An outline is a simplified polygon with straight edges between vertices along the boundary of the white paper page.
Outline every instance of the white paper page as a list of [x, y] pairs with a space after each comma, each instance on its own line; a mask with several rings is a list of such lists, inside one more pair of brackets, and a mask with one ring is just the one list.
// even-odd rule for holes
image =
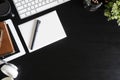
[[[20, 25], [19, 24], [19, 28], [26, 44], [28, 48], [29, 52], [31, 52], [46, 46], [57, 41], [66, 37], [67, 37], [67, 36], [60, 21], [56, 11], [52, 11], [54, 12], [51, 12], [47, 14], [37, 18], [33, 20], [27, 22]], [[31, 36], [33, 35], [33, 29], [35, 26], [36, 22], [35, 22], [37, 19], [41, 21], [40, 26], [39, 24], [38, 32], [37, 32], [33, 48], [31, 51], [30, 47], [32, 38]]]

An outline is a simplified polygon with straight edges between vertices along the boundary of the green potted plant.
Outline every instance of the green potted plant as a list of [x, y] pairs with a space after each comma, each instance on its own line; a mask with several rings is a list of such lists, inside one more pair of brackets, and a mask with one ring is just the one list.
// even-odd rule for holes
[[112, 20], [116, 20], [118, 24], [119, 27], [120, 25], [120, 0], [112, 0], [110, 1], [106, 4], [105, 5], [104, 15], [107, 17], [108, 17], [108, 21]]

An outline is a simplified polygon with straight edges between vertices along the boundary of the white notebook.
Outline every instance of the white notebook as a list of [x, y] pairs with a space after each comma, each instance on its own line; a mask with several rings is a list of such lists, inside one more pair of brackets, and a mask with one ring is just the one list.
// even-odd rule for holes
[[[22, 24], [21, 24], [18, 26], [20, 30], [24, 40], [26, 44], [29, 51], [30, 52], [32, 52], [36, 50], [46, 46], [57, 41], [62, 39], [66, 37], [67, 37], [67, 36], [60, 21], [56, 11], [53, 11], [49, 13], [37, 18]], [[35, 22], [37, 19], [41, 21], [40, 25], [39, 26], [38, 31], [36, 35], [35, 42], [34, 40], [34, 45], [32, 51], [30, 48], [32, 37], [31, 37], [33, 34], [33, 28], [35, 27], [35, 23], [37, 22]]]

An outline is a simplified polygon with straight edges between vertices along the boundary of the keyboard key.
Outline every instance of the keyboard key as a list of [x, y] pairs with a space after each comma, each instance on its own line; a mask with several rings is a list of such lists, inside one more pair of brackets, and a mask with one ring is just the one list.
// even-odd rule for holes
[[27, 6], [27, 4], [25, 4], [24, 7], [25, 9]]
[[25, 18], [27, 16], [25, 14], [21, 14], [21, 18]]
[[23, 9], [19, 11], [20, 14], [24, 13], [28, 10], [27, 9]]
[[33, 5], [36, 3], [33, 1], [32, 4]]
[[43, 5], [47, 4], [43, 1], [42, 4]]
[[[25, 1], [27, 4], [29, 0], [25, 0]], [[15, 1], [16, 0], [14, 0], [14, 1]]]
[[23, 9], [24, 7], [23, 6], [19, 6], [18, 9], [19, 10]]
[[28, 6], [31, 6], [31, 3], [28, 3]]
[[38, 0], [35, 0], [35, 3], [38, 3]]
[[35, 7], [36, 8], [39, 6], [36, 4]]
[[32, 14], [30, 12], [26, 12], [27, 17], [28, 16]]
[[42, 2], [42, 0], [39, 0], [39, 2]]
[[46, 0], [46, 3], [49, 3], [49, 0]]
[[31, 6], [31, 9], [34, 9], [34, 6]]
[[16, 5], [17, 7], [21, 6], [21, 3], [17, 3]]
[[25, 1], [20, 2], [22, 3], [23, 6], [25, 3]]
[[32, 14], [36, 13], [36, 11], [34, 10], [32, 10], [31, 13]]
[[31, 9], [32, 8], [28, 7], [27, 10], [30, 11]]

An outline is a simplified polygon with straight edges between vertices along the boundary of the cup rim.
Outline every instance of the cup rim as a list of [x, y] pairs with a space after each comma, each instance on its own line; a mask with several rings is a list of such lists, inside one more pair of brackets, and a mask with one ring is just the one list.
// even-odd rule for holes
[[6, 0], [5, 1], [5, 3], [7, 3], [9, 7], [8, 11], [4, 14], [0, 14], [0, 17], [4, 17], [11, 13], [11, 7], [10, 3]]

